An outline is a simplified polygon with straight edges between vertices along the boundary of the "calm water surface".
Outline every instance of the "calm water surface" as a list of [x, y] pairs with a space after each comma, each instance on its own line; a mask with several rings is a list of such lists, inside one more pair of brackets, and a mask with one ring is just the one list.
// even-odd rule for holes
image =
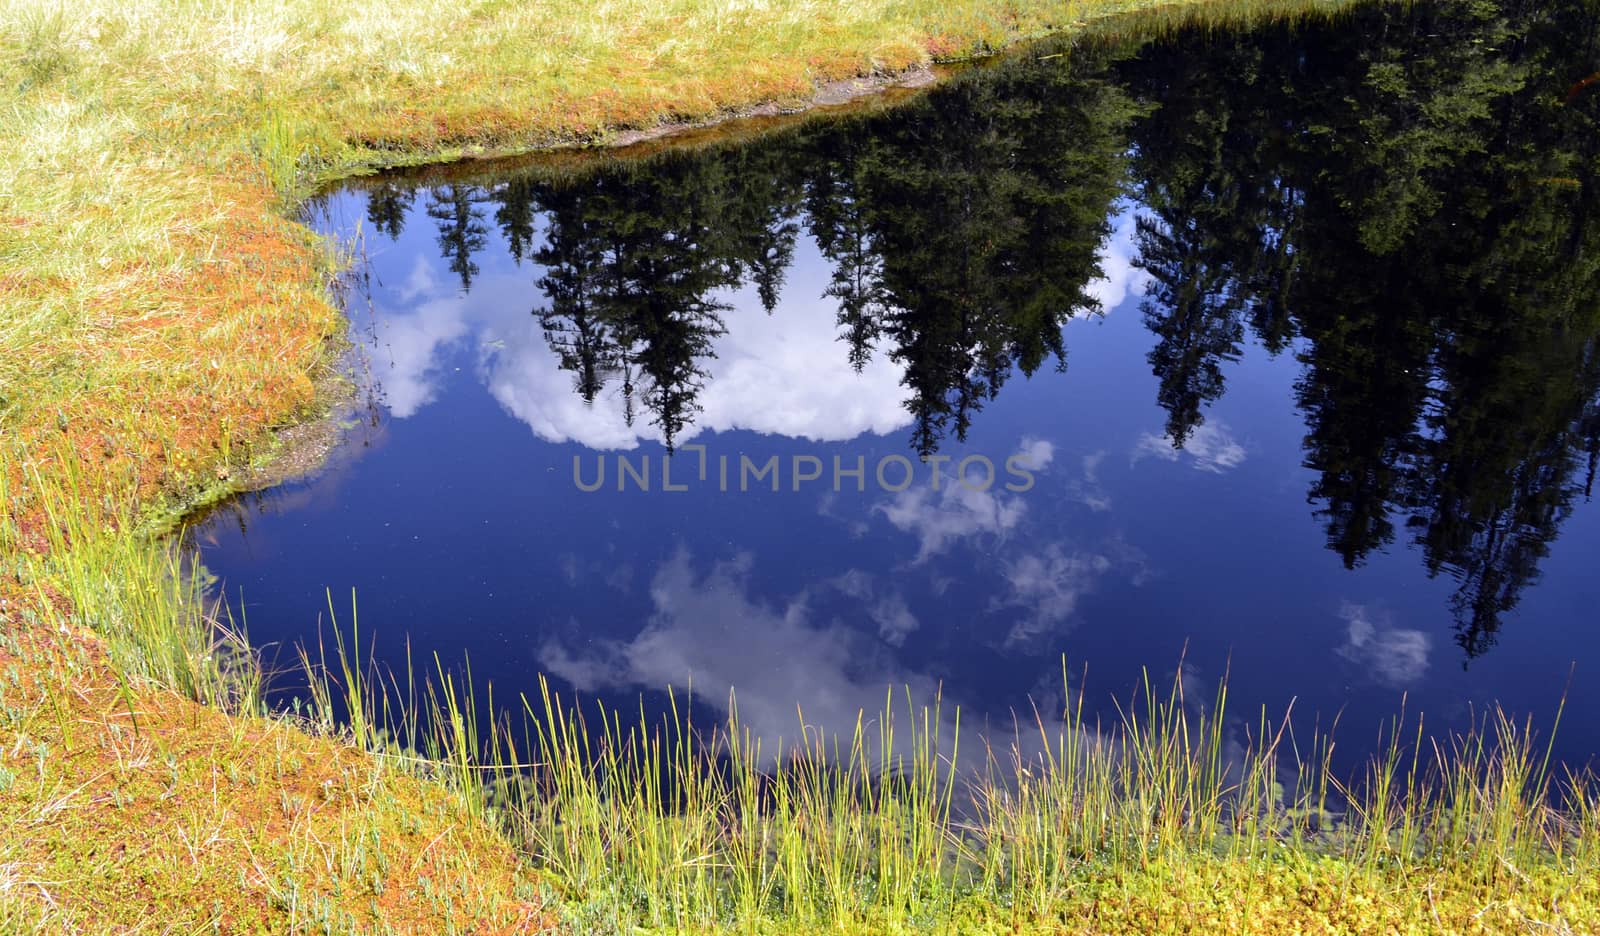
[[320, 226], [341, 238], [363, 231], [371, 288], [352, 302], [352, 329], [370, 377], [371, 404], [325, 475], [244, 499], [208, 519], [195, 537], [259, 645], [314, 641], [332, 603], [347, 622], [352, 588], [379, 661], [460, 664], [509, 695], [549, 673], [557, 687], [634, 708], [686, 683], [717, 712], [735, 687], [742, 719], [762, 735], [793, 737], [800, 721], [843, 727], [895, 686], [961, 706], [965, 723], [1060, 702], [1063, 661], [1092, 708], [1185, 666], [1191, 691], [1210, 692], [1224, 675], [1240, 725], [1293, 704], [1297, 725], [1342, 715], [1341, 743], [1357, 753], [1403, 705], [1436, 728], [1461, 727], [1489, 701], [1548, 721], [1573, 674], [1559, 753], [1578, 763], [1600, 749], [1599, 509], [1589, 503], [1600, 442], [1600, 124], [1596, 23], [1579, 3], [1518, 12], [1450, 3], [1360, 12], [1334, 23], [1044, 48], [878, 113], [818, 119], [750, 141], [641, 159], [366, 182], [318, 205]]

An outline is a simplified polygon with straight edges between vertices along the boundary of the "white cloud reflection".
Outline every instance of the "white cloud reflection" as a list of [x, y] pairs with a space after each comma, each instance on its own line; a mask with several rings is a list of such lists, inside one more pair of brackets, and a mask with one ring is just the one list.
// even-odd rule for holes
[[[466, 294], [430, 273], [431, 258], [420, 254], [405, 281], [391, 290], [402, 309], [378, 300], [374, 332], [366, 340], [393, 417], [406, 419], [435, 398], [443, 350], [475, 330], [481, 353], [477, 369], [493, 398], [547, 442], [576, 442], [598, 450], [632, 449], [645, 440], [661, 441], [661, 433], [642, 412], [629, 427], [619, 386], [608, 386], [591, 406], [574, 391], [572, 374], [560, 368], [558, 355], [550, 349], [532, 305], [539, 299], [526, 270], [498, 274], [485, 271]], [[886, 434], [909, 424], [901, 382], [903, 366], [878, 353], [857, 374], [838, 342], [833, 300], [805, 298], [800, 288], [788, 290], [780, 307], [770, 316], [761, 310], [752, 288], [721, 294], [736, 307], [725, 315], [727, 331], [714, 340], [713, 355], [703, 362], [709, 374], [698, 399], [702, 410], [677, 440], [684, 443], [703, 431], [747, 430], [824, 442], [849, 440], [866, 433]], [[800, 257], [794, 281], [809, 284], [827, 281], [819, 256]]]
[[1108, 512], [1112, 506], [1112, 500], [1101, 484], [1099, 478], [1099, 468], [1107, 453], [1103, 449], [1083, 456], [1081, 460], [1082, 477], [1068, 482], [1067, 488], [1071, 498], [1098, 513]]
[[1111, 220], [1112, 232], [1101, 246], [1099, 260], [1103, 276], [1088, 283], [1087, 292], [1100, 301], [1103, 311], [1110, 312], [1122, 303], [1131, 295], [1142, 294], [1149, 277], [1149, 273], [1133, 265], [1139, 253], [1134, 240], [1136, 228], [1136, 216], [1128, 202], [1117, 205], [1116, 213]]
[[[753, 559], [747, 553], [699, 570], [685, 550], [661, 564], [650, 585], [652, 612], [641, 631], [630, 639], [587, 641], [580, 646], [549, 639], [538, 649], [541, 668], [586, 695], [631, 691], [652, 692], [692, 688], [695, 699], [727, 716], [730, 697], [737, 706], [740, 728], [758, 740], [766, 757], [794, 747], [796, 740], [849, 736], [860, 718], [874, 719], [892, 705], [895, 720], [906, 718], [908, 702], [918, 710], [938, 704], [939, 738], [956, 738], [955, 712], [964, 713], [962, 736], [982, 736], [1004, 759], [1010, 751], [1028, 761], [1057, 746], [1065, 687], [1060, 684], [1060, 670], [1052, 663], [1034, 688], [1037, 710], [1017, 712], [1018, 721], [993, 712], [946, 697], [937, 676], [901, 665], [894, 656], [895, 639], [879, 619], [878, 635], [848, 622], [822, 620], [812, 607], [822, 596], [818, 588], [772, 602], [755, 596], [752, 582]], [[904, 608], [904, 600], [867, 574], [854, 569], [820, 587], [869, 598], [862, 612], [872, 619], [883, 603]], [[877, 729], [869, 726], [865, 737], [870, 756], [876, 756]], [[907, 732], [898, 731], [895, 751], [907, 754]]]
[[1170, 436], [1147, 433], [1140, 436], [1130, 459], [1136, 462], [1148, 455], [1171, 463], [1186, 458], [1195, 469], [1219, 474], [1236, 467], [1246, 460], [1247, 450], [1234, 439], [1227, 425], [1218, 420], [1201, 425], [1193, 430], [1181, 448], [1175, 446]]
[[1007, 647], [1030, 645], [1058, 631], [1075, 613], [1080, 599], [1114, 566], [1111, 557], [1091, 552], [1069, 552], [1059, 544], [1050, 544], [1040, 552], [1026, 554], [1003, 563], [1002, 574], [1008, 587], [1006, 592], [991, 600], [991, 609], [1020, 608], [1024, 613], [1010, 628], [1005, 641]]
[[435, 263], [428, 258], [418, 256], [403, 284], [395, 289], [407, 309], [403, 312], [380, 306], [374, 310], [375, 320], [366, 342], [374, 371], [382, 387], [385, 402], [393, 416], [401, 419], [410, 417], [435, 398], [439, 366], [436, 362], [443, 350], [467, 334], [469, 329], [463, 302], [459, 296], [439, 282], [433, 271]]
[[1364, 669], [1375, 681], [1392, 688], [1404, 688], [1420, 680], [1428, 670], [1431, 638], [1421, 630], [1392, 627], [1388, 615], [1374, 612], [1365, 605], [1347, 602], [1340, 607], [1339, 616], [1346, 622], [1345, 639], [1336, 651], [1340, 656]]
[[871, 574], [858, 569], [853, 569], [833, 579], [830, 584], [845, 595], [858, 602], [872, 620], [877, 624], [879, 637], [887, 644], [897, 647], [903, 645], [907, 637], [921, 626], [899, 590], [881, 588]]
[[[1016, 479], [1007, 475], [1001, 465], [996, 465], [994, 483], [984, 491], [976, 477], [970, 486], [951, 476], [948, 470], [937, 491], [931, 482], [931, 471], [918, 476], [918, 482], [873, 509], [898, 529], [915, 534], [920, 542], [914, 563], [922, 563], [960, 540], [982, 535], [1003, 538], [1020, 523], [1027, 511], [1023, 495], [1006, 493], [1005, 484]], [[1013, 456], [1018, 466], [1037, 473], [1046, 469], [1054, 458], [1054, 445], [1044, 440], [1024, 437]]]
[[[646, 440], [660, 441], [660, 433], [643, 413], [628, 426], [619, 387], [609, 385], [591, 406], [574, 392], [572, 373], [562, 370], [531, 308], [542, 299], [531, 285], [537, 275], [526, 268], [497, 269], [489, 260], [468, 293], [437, 275], [432, 242], [419, 240], [403, 280], [375, 294], [373, 331], [356, 337], [371, 348], [375, 374], [394, 418], [409, 418], [436, 397], [443, 351], [474, 333], [481, 352], [476, 368], [490, 393], [511, 414], [548, 442], [576, 442], [597, 450], [631, 449]], [[867, 433], [886, 434], [908, 426], [902, 365], [879, 352], [857, 374], [838, 340], [835, 301], [815, 295], [828, 280], [828, 267], [812, 243], [802, 242], [778, 308], [770, 315], [762, 311], [752, 288], [720, 293], [736, 307], [726, 315], [726, 333], [714, 339], [698, 415], [678, 441], [688, 441], [702, 431], [747, 430], [818, 441], [845, 441]], [[1134, 267], [1133, 214], [1121, 209], [1100, 254], [1105, 275], [1087, 287], [1109, 312], [1141, 287], [1145, 274]]]
[[[908, 688], [916, 705], [930, 703], [938, 693], [938, 682], [930, 675], [898, 668], [884, 642], [845, 624], [814, 622], [807, 591], [775, 604], [751, 596], [749, 555], [713, 564], [704, 575], [697, 574], [687, 553], [681, 551], [658, 569], [649, 589], [654, 611], [642, 630], [631, 639], [594, 642], [579, 653], [556, 641], [545, 642], [538, 655], [545, 669], [586, 693], [632, 689], [653, 691], [692, 684], [696, 697], [721, 704], [735, 690], [741, 725], [762, 740], [764, 750], [775, 751], [781, 737], [790, 743], [803, 732], [850, 733], [860, 713], [880, 712], [891, 690], [902, 701]], [[859, 579], [847, 587], [871, 587]]]

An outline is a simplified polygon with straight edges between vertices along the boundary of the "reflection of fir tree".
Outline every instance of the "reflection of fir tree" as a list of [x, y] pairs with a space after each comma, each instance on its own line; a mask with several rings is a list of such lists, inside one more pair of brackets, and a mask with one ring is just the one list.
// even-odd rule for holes
[[1243, 333], [1238, 292], [1232, 288], [1227, 269], [1206, 263], [1204, 243], [1196, 244], [1198, 229], [1185, 226], [1167, 227], [1142, 216], [1137, 223], [1137, 240], [1140, 250], [1140, 266], [1150, 274], [1149, 294], [1143, 305], [1145, 325], [1160, 339], [1147, 358], [1159, 381], [1158, 400], [1168, 413], [1166, 434], [1172, 445], [1181, 448], [1202, 418], [1202, 407], [1220, 397], [1224, 389], [1222, 363], [1238, 360]]
[[774, 311], [793, 255], [800, 226], [797, 222], [799, 187], [792, 164], [794, 153], [792, 147], [764, 145], [739, 148], [728, 153], [724, 184], [731, 189], [722, 203], [718, 226], [733, 255], [733, 263], [755, 288], [763, 309], [769, 314]]
[[528, 178], [513, 178], [496, 189], [492, 196], [496, 204], [495, 221], [506, 240], [508, 251], [513, 260], [518, 263], [529, 257], [536, 239], [536, 220], [539, 210], [537, 199], [538, 185]]
[[[562, 368], [574, 374], [575, 389], [587, 404], [594, 401], [609, 375], [620, 366], [620, 351], [610, 333], [606, 313], [608, 261], [603, 242], [583, 210], [584, 195], [578, 190], [566, 189], [543, 193], [543, 207], [550, 216], [543, 246], [533, 254], [533, 260], [546, 271], [537, 284], [549, 303], [535, 310], [549, 345], [557, 354]], [[523, 203], [534, 204], [529, 197]]]
[[563, 369], [573, 372], [576, 392], [592, 403], [608, 381], [617, 378], [630, 424], [637, 405], [644, 407], [671, 447], [693, 419], [715, 338], [724, 331], [722, 317], [729, 306], [715, 294], [738, 283], [741, 270], [757, 266], [749, 257], [781, 256], [782, 231], [770, 232], [760, 214], [741, 219], [726, 206], [748, 202], [748, 193], [727, 191], [721, 181], [725, 173], [713, 163], [691, 157], [664, 157], [637, 169], [624, 166], [579, 181], [554, 184], [519, 181], [496, 192], [502, 206], [495, 216], [505, 224], [520, 224], [537, 210], [547, 214], [544, 244], [531, 255], [544, 271], [537, 284], [545, 299], [534, 311]]
[[1136, 226], [1137, 265], [1150, 275], [1143, 310], [1146, 325], [1159, 340], [1147, 357], [1158, 380], [1158, 400], [1168, 414], [1166, 436], [1180, 448], [1203, 419], [1203, 409], [1224, 394], [1225, 365], [1240, 358], [1246, 320], [1255, 325], [1272, 351], [1282, 350], [1292, 331], [1282, 299], [1297, 262], [1291, 247], [1300, 195], [1276, 172], [1273, 116], [1251, 105], [1261, 97], [1261, 60], [1293, 45], [1270, 33], [1232, 43], [1217, 41], [1228, 53], [1165, 55], [1158, 46], [1133, 68], [1135, 89], [1162, 105], [1140, 121], [1134, 164], [1142, 210]]
[[450, 270], [458, 276], [463, 290], [470, 290], [473, 278], [480, 271], [472, 256], [485, 248], [487, 241], [487, 229], [483, 223], [482, 203], [484, 196], [481, 190], [468, 185], [452, 184], [430, 191], [426, 213], [436, 222], [438, 243]]
[[637, 172], [624, 171], [596, 186], [606, 197], [599, 204], [608, 210], [596, 219], [609, 241], [609, 263], [605, 313], [617, 338], [625, 370], [625, 389], [631, 398], [637, 381], [642, 381], [643, 403], [671, 448], [698, 408], [697, 398], [707, 373], [702, 362], [713, 354], [712, 340], [724, 331], [722, 316], [729, 306], [712, 294], [735, 283], [735, 274], [720, 247], [716, 200], [699, 196], [717, 191], [701, 173], [705, 164], [692, 159], [668, 159]]
[[1445, 339], [1436, 356], [1435, 396], [1426, 418], [1410, 498], [1417, 541], [1423, 547], [1432, 571], [1446, 571], [1461, 582], [1454, 600], [1463, 648], [1474, 655], [1491, 645], [1501, 613], [1514, 607], [1523, 589], [1538, 577], [1538, 564], [1585, 486], [1595, 434], [1596, 387], [1600, 387], [1600, 266], [1584, 255], [1594, 250], [1572, 202], [1593, 197], [1587, 191], [1573, 199], [1550, 191], [1525, 196], [1495, 236], [1463, 242], [1465, 287], [1443, 314]]
[[407, 216], [415, 198], [415, 189], [385, 178], [367, 190], [367, 219], [376, 231], [397, 240], [403, 230]]
[[1242, 311], [1268, 348], [1281, 348], [1290, 334], [1304, 337], [1297, 397], [1307, 419], [1306, 464], [1316, 472], [1310, 494], [1333, 549], [1351, 566], [1395, 538], [1396, 517], [1403, 517], [1431, 572], [1448, 574], [1460, 584], [1451, 605], [1467, 655], [1483, 652], [1527, 585], [1583, 486], [1595, 442], [1600, 324], [1600, 267], [1587, 218], [1596, 192], [1594, 104], [1561, 100], [1571, 78], [1597, 69], [1594, 16], [1573, 5], [1539, 8], [1449, 0], [1424, 6], [1361, 8], [1351, 24], [1315, 24], [1236, 37], [1188, 35], [1128, 67], [1132, 83], [1164, 106], [1135, 130], [1135, 146], [1147, 201], [1159, 220], [1141, 232], [1145, 266], [1154, 276], [1147, 320], [1162, 340], [1152, 358], [1169, 412], [1181, 428], [1221, 391], [1222, 366], [1238, 348], [1234, 322]]
[[1307, 497], [1317, 505], [1313, 514], [1325, 523], [1328, 546], [1351, 568], [1361, 565], [1372, 551], [1392, 543], [1395, 532], [1393, 512], [1404, 499], [1404, 474], [1416, 440], [1415, 426], [1424, 402], [1429, 333], [1425, 321], [1398, 311], [1384, 300], [1406, 286], [1393, 280], [1379, 285], [1347, 280], [1349, 270], [1327, 267], [1307, 272], [1302, 280], [1307, 289], [1326, 289], [1323, 303], [1306, 303], [1298, 322], [1313, 341], [1299, 357], [1306, 367], [1296, 386], [1296, 398], [1306, 417], [1305, 465], [1316, 473]]
[[868, 362], [881, 332], [887, 297], [882, 284], [883, 259], [872, 240], [866, 208], [856, 182], [855, 169], [871, 138], [860, 124], [851, 124], [840, 131], [820, 136], [815, 145], [815, 158], [807, 175], [805, 200], [808, 230], [832, 268], [829, 282], [822, 295], [838, 302], [836, 319], [840, 340], [846, 343], [848, 360], [855, 371], [860, 372]]
[[[1096, 250], [1108, 231], [1106, 217], [1120, 187], [1122, 129], [1131, 112], [1120, 92], [1096, 75], [1101, 59], [1085, 49], [1067, 64], [1041, 59], [1015, 63], [1005, 72], [955, 83], [871, 129], [855, 178], [872, 244], [882, 255], [881, 274], [858, 262], [842, 284], [841, 321], [857, 349], [863, 337], [881, 329], [893, 358], [904, 366], [914, 449], [931, 454], [948, 434], [963, 440], [974, 414], [999, 391], [1014, 368], [1030, 374], [1050, 356], [1065, 364], [1060, 330], [1071, 314], [1098, 308], [1085, 289], [1098, 272]], [[855, 220], [847, 210], [830, 221], [847, 253]], [[882, 303], [877, 330], [860, 320]]]

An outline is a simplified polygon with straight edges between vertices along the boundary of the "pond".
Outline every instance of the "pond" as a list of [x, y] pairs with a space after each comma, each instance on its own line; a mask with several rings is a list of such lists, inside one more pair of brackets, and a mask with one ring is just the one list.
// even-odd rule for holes
[[349, 310], [367, 404], [321, 475], [235, 500], [191, 532], [254, 643], [270, 648], [328, 639], [330, 608], [347, 627], [354, 593], [364, 649], [394, 670], [465, 666], [503, 700], [551, 685], [631, 710], [660, 708], [671, 685], [719, 715], [735, 690], [741, 721], [763, 737], [792, 737], [804, 723], [845, 730], [893, 691], [960, 707], [964, 726], [1061, 706], [1064, 685], [1109, 719], [1142, 681], [1183, 670], [1188, 693], [1209, 699], [1223, 679], [1241, 730], [1293, 708], [1296, 726], [1339, 722], [1343, 750], [1360, 754], [1402, 710], [1434, 730], [1461, 729], [1493, 703], [1548, 726], [1567, 694], [1557, 753], [1579, 764], [1600, 748], [1600, 642], [1599, 510], [1590, 503], [1600, 445], [1600, 88], [1596, 20], [1580, 5], [1444, 4], [1363, 8], [1327, 21], [1100, 37], [1032, 48], [900, 101], [825, 113], [641, 155], [558, 157], [368, 178], [316, 202], [316, 225], [366, 254]]

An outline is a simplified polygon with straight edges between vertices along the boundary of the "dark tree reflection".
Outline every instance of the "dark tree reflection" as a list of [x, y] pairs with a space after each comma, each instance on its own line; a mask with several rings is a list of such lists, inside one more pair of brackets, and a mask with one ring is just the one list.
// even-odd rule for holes
[[1151, 356], [1175, 441], [1221, 391], [1227, 362], [1236, 357], [1245, 321], [1270, 350], [1299, 335], [1298, 401], [1306, 417], [1305, 464], [1316, 473], [1309, 495], [1333, 550], [1351, 567], [1407, 530], [1431, 572], [1459, 582], [1452, 604], [1460, 644], [1470, 658], [1491, 646], [1503, 615], [1515, 607], [1576, 499], [1588, 493], [1600, 375], [1594, 358], [1600, 327], [1600, 253], [1591, 222], [1599, 190], [1594, 96], [1568, 97], [1574, 82], [1600, 68], [1594, 14], [1582, 5], [1460, 2], [1358, 9], [1350, 22], [1267, 29], [1246, 36], [1186, 35], [1150, 50], [1124, 69], [1131, 86], [1165, 105], [1134, 129], [1137, 169], [1151, 219], [1141, 225], [1142, 262], [1154, 275], [1146, 316], [1160, 343]]
[[[958, 439], [1013, 376], [1065, 365], [1064, 322], [1098, 309], [1089, 289], [1118, 199], [1136, 202], [1136, 265], [1149, 275], [1141, 313], [1154, 341], [1148, 357], [1171, 445], [1187, 445], [1250, 343], [1295, 357], [1311, 511], [1340, 563], [1353, 568], [1394, 544], [1417, 548], [1429, 572], [1459, 582], [1451, 607], [1468, 657], [1488, 649], [1577, 502], [1590, 495], [1600, 449], [1600, 245], [1595, 237], [1600, 100], [1596, 16], [1587, 4], [1441, 0], [1428, 4], [1364, 6], [1335, 21], [1276, 24], [1243, 33], [1204, 29], [1039, 50], [957, 79], [905, 105], [864, 116], [813, 122], [737, 145], [717, 145], [565, 173], [535, 169], [484, 188], [452, 183], [427, 192], [424, 203], [450, 268], [469, 289], [486, 239], [487, 204], [515, 259], [533, 264], [531, 305], [548, 343], [585, 402], [612, 391], [659, 428], [669, 448], [693, 424], [734, 290], [749, 289], [767, 314], [784, 315], [780, 297], [799, 289], [834, 303], [841, 353], [857, 371], [881, 354], [902, 366], [913, 450], [925, 456]], [[374, 183], [367, 216], [383, 234], [399, 237], [413, 193], [387, 179]], [[825, 280], [792, 283], [788, 276], [803, 234], [829, 267]]]
[[484, 193], [476, 187], [458, 184], [435, 189], [429, 193], [426, 209], [427, 215], [434, 220], [437, 230], [437, 242], [450, 271], [458, 275], [462, 290], [470, 290], [473, 279], [480, 270], [472, 257], [487, 246], [487, 230], [481, 205], [485, 199]]
[[[948, 434], [962, 441], [974, 416], [1016, 370], [1029, 376], [1050, 359], [1065, 367], [1062, 327], [1073, 314], [1099, 311], [1086, 286], [1100, 274], [1097, 254], [1114, 201], [1123, 190], [1125, 129], [1134, 109], [1126, 95], [1104, 76], [1104, 61], [1113, 52], [1085, 49], [1065, 67], [1051, 59], [1022, 60], [997, 75], [973, 76], [887, 119], [821, 136], [819, 166], [844, 166], [843, 178], [824, 183], [849, 194], [858, 219], [881, 262], [838, 264], [843, 272], [840, 319], [859, 362], [859, 335], [882, 336], [888, 354], [905, 367], [913, 449], [930, 456]], [[863, 242], [848, 226], [834, 237], [845, 254]], [[861, 268], [871, 269], [871, 287], [858, 287]], [[868, 324], [858, 320], [870, 310], [877, 320]]]

